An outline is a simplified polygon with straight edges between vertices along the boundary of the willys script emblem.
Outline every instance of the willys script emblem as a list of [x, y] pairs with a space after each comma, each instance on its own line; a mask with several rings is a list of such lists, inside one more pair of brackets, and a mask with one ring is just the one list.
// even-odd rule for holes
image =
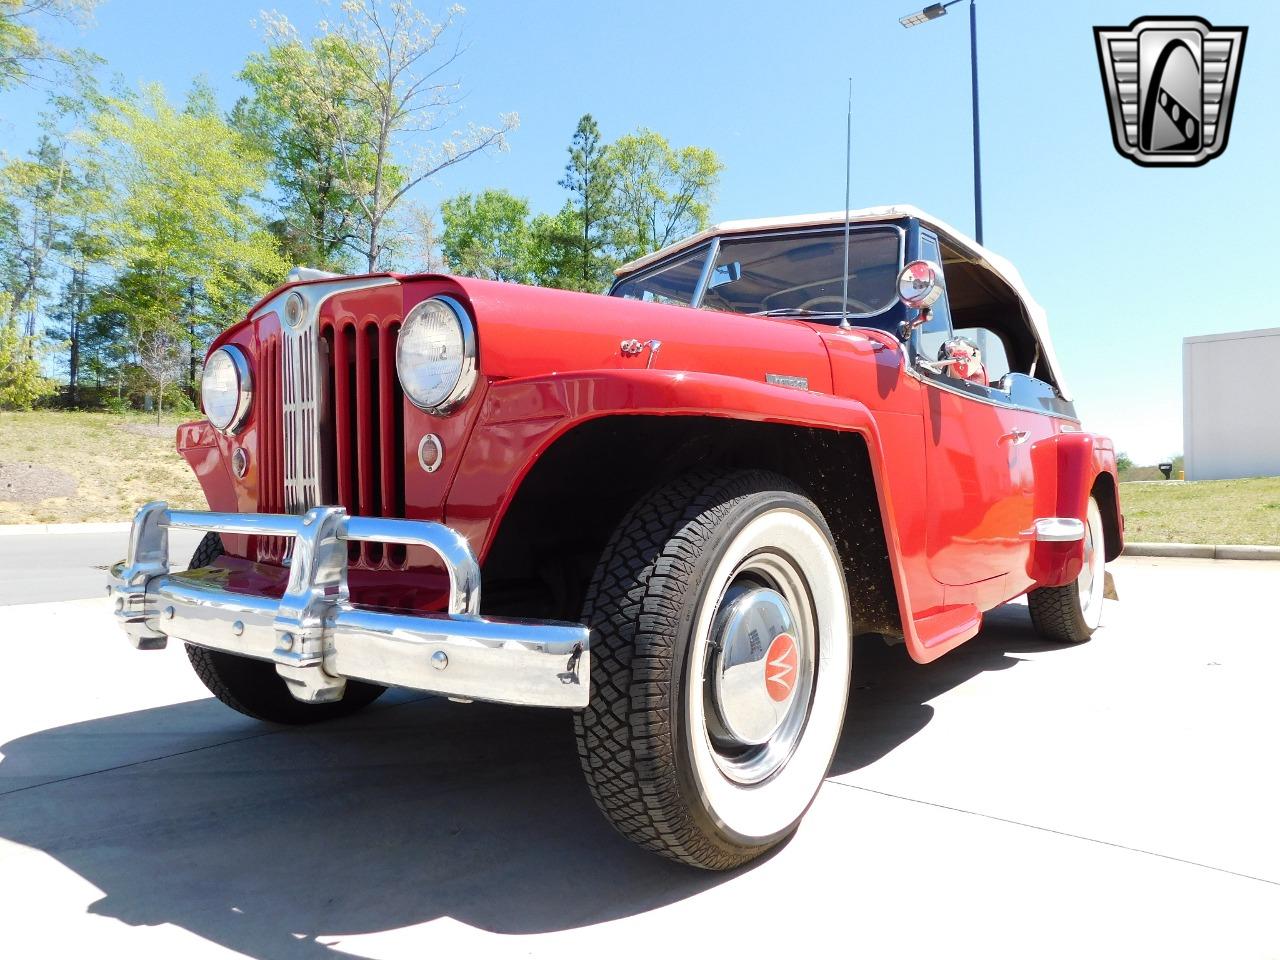
[[1134, 20], [1128, 27], [1094, 27], [1094, 31], [1116, 151], [1143, 166], [1200, 166], [1218, 155], [1226, 148], [1247, 27], [1215, 27], [1199, 17], [1145, 17]]

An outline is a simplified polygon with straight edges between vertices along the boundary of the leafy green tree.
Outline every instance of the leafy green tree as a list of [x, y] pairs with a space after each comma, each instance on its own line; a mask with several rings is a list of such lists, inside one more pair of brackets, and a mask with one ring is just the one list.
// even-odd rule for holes
[[564, 176], [558, 183], [571, 194], [569, 205], [575, 220], [571, 233], [557, 232], [570, 226], [563, 212], [556, 222], [545, 225], [558, 231], [547, 238], [561, 243], [572, 235], [577, 261], [576, 269], [559, 275], [575, 289], [599, 292], [607, 284], [611, 270], [616, 265], [609, 254], [609, 228], [616, 215], [613, 206], [615, 194], [615, 180], [607, 149], [602, 141], [597, 123], [590, 113], [580, 118], [569, 148], [569, 157]]
[[[231, 124], [268, 154], [270, 175], [278, 195], [276, 203], [281, 218], [272, 226], [290, 262], [341, 271], [351, 267], [352, 249], [360, 247], [361, 204], [354, 192], [375, 177], [374, 116], [358, 99], [360, 51], [344, 35], [322, 35], [307, 45], [294, 36], [284, 35], [264, 52], [250, 55], [239, 76], [253, 91], [233, 108]], [[392, 182], [403, 182], [404, 175], [397, 167], [390, 171]], [[345, 153], [340, 141], [344, 135], [352, 141]]]
[[444, 201], [440, 210], [443, 227], [440, 245], [445, 262], [450, 271], [460, 275], [527, 283], [534, 280], [530, 259], [531, 247], [528, 201], [503, 190], [487, 190], [475, 195], [464, 193]]
[[1124, 452], [1119, 452], [1116, 458], [1116, 466], [1118, 472], [1125, 472], [1133, 469], [1134, 463], [1130, 456]]
[[52, 44], [42, 37], [37, 27], [43, 21], [60, 20], [80, 25], [89, 19], [97, 0], [0, 0], [0, 89], [15, 85], [54, 80], [68, 68], [75, 70], [89, 67], [96, 59], [80, 51], [67, 51]]
[[[33, 337], [23, 336], [15, 319], [0, 320], [0, 409], [29, 409], [42, 398], [54, 392], [54, 383], [42, 375], [39, 351]], [[8, 293], [0, 292], [0, 313], [10, 315], [11, 297]]]
[[689, 146], [677, 149], [672, 147], [666, 138], [652, 130], [642, 129], [634, 134], [623, 136], [607, 148], [607, 162], [614, 180], [616, 221], [614, 244], [618, 256], [625, 261], [654, 251], [708, 226], [710, 209], [723, 165], [711, 149]]
[[12, 160], [0, 169], [0, 286], [9, 295], [6, 311], [0, 319], [7, 322], [23, 317], [22, 336], [29, 338], [36, 336], [41, 301], [55, 268], [54, 255], [61, 249], [65, 249], [70, 220], [77, 206], [83, 202], [78, 180], [64, 146], [47, 134], [42, 136], [27, 158]]
[[[393, 256], [398, 239], [394, 214], [411, 190], [429, 177], [487, 150], [506, 148], [506, 135], [519, 124], [515, 114], [503, 114], [497, 127], [470, 125], [465, 132], [447, 133], [462, 98], [458, 82], [445, 78], [464, 48], [442, 45], [442, 39], [463, 12], [461, 6], [450, 7], [441, 21], [431, 21], [407, 0], [344, 0], [338, 22], [321, 24], [322, 38], [337, 38], [346, 58], [318, 57], [316, 76], [302, 75], [307, 97], [306, 110], [324, 114], [331, 127], [343, 184], [357, 205], [356, 228], [347, 245], [372, 272]], [[285, 17], [276, 13], [268, 17], [268, 41], [272, 46], [302, 43], [296, 30]]]
[[[266, 180], [265, 157], [223, 120], [206, 85], [196, 84], [182, 110], [172, 106], [157, 86], [146, 87], [138, 98], [115, 99], [94, 117], [86, 147], [94, 158], [94, 229], [106, 242], [107, 263], [116, 270], [115, 278], [94, 296], [95, 309], [127, 317], [127, 339], [135, 344], [158, 333], [183, 343], [197, 356], [210, 334], [237, 318], [262, 290], [276, 283], [288, 267], [252, 201]], [[193, 356], [188, 367], [191, 380], [196, 364]]]
[[610, 264], [607, 251], [598, 252], [601, 271], [584, 284], [580, 243], [582, 234], [580, 213], [568, 202], [556, 216], [541, 213], [530, 221], [530, 267], [536, 285], [591, 292], [601, 292], [607, 280], [607, 271]]

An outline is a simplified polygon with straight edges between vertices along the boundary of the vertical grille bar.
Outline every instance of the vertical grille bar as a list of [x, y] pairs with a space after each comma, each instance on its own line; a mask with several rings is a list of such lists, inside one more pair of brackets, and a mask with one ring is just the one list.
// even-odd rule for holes
[[[258, 510], [268, 513], [283, 512], [284, 472], [282, 458], [281, 415], [281, 348], [279, 335], [264, 339], [258, 370], [260, 406], [258, 417]], [[281, 537], [260, 537], [255, 539], [251, 552], [258, 562], [279, 562], [283, 556], [285, 545]]]
[[358, 329], [355, 336], [355, 375], [356, 415], [355, 430], [358, 486], [356, 500], [358, 515], [373, 516], [375, 509], [373, 475], [375, 430], [371, 429], [375, 424], [376, 410], [373, 403], [371, 356], [368, 338]]
[[400, 455], [398, 421], [399, 406], [397, 393], [398, 381], [395, 375], [395, 347], [397, 332], [396, 327], [379, 327], [378, 332], [379, 364], [379, 399], [381, 507], [383, 517], [399, 517], [402, 513], [398, 480], [401, 472], [399, 465]]

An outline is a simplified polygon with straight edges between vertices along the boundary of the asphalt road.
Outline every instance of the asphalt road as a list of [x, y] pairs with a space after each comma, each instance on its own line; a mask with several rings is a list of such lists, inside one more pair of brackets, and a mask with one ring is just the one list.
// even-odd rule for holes
[[[124, 531], [93, 533], [9, 534], [0, 529], [0, 606], [87, 598], [105, 595], [107, 567], [125, 557], [127, 551], [128, 533]], [[200, 531], [177, 530], [170, 533], [170, 554], [173, 569], [183, 569], [203, 535]]]
[[873, 957], [1280, 958], [1280, 833], [1277, 829], [1280, 643], [1272, 611], [1280, 564], [1150, 559], [1113, 565], [1121, 601], [1107, 603], [1105, 626], [1088, 645], [1062, 649], [1037, 642], [1021, 605], [993, 612], [981, 636], [927, 667], [877, 642], [857, 646], [852, 707], [831, 775], [796, 837], [771, 857], [730, 875], [704, 874], [661, 861], [620, 840], [598, 815], [580, 778], [567, 715], [393, 694], [358, 716], [324, 727], [291, 729], [255, 723], [208, 698], [178, 650], [135, 653], [109, 622], [106, 598], [8, 606], [0, 611], [0, 949], [4, 956], [211, 957], [291, 958], [476, 956], [625, 958], [851, 956]]

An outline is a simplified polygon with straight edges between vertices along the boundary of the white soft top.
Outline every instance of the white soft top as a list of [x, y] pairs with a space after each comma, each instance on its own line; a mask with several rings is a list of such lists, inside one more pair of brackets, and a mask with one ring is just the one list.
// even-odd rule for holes
[[[1050, 371], [1063, 398], [1070, 400], [1051, 340], [1045, 311], [1032, 296], [1013, 264], [945, 222], [911, 205], [897, 204], [850, 210], [848, 219], [854, 223], [876, 222], [913, 217], [944, 237], [950, 246], [963, 252], [967, 258], [988, 268], [1005, 282], [1021, 300], [1040, 348], [1039, 363]], [[614, 272], [618, 275], [628, 274], [717, 236], [800, 227], [840, 225], [846, 217], [844, 210], [825, 213], [723, 222], [620, 267]]]

